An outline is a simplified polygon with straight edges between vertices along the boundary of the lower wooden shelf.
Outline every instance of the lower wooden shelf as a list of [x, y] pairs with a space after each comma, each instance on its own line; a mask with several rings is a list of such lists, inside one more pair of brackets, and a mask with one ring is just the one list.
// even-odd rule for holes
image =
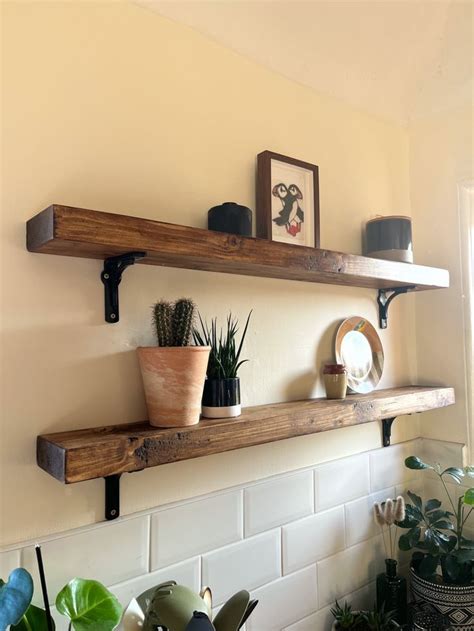
[[37, 437], [37, 461], [39, 466], [63, 483], [74, 483], [102, 477], [106, 478], [164, 464], [310, 434], [322, 432], [378, 420], [393, 419], [398, 416], [426, 411], [451, 405], [455, 400], [453, 387], [439, 387], [407, 386], [376, 391], [365, 395], [350, 395], [344, 400], [315, 399], [250, 407], [245, 409], [239, 418], [226, 420], [203, 420], [197, 425], [185, 428], [160, 429], [152, 427], [147, 422], [101, 427], [43, 435]]

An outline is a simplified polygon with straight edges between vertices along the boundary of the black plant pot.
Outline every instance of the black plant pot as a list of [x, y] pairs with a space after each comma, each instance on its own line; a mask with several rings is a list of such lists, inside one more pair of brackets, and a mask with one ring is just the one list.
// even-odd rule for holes
[[204, 388], [202, 402], [202, 415], [207, 418], [229, 418], [239, 416], [241, 412], [240, 385], [240, 379], [238, 378], [214, 379], [206, 378]]

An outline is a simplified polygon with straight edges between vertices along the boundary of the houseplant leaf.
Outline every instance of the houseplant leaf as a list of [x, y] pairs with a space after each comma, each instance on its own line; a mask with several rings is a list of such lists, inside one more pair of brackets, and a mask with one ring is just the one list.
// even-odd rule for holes
[[441, 501], [437, 499], [431, 499], [426, 502], [425, 509], [425, 511], [428, 512], [432, 511], [441, 507]]
[[409, 497], [415, 506], [420, 510], [422, 510], [422, 506], [423, 506], [422, 502], [421, 497], [410, 491], [407, 492], [407, 493]]
[[[10, 631], [48, 631], [46, 612], [42, 609], [31, 604], [28, 609], [17, 625], [12, 626]], [[53, 629], [56, 628], [53, 620]]]
[[474, 506], [474, 488], [470, 488], [465, 492], [463, 500], [465, 504], [472, 506]]
[[439, 563], [439, 557], [428, 554], [421, 561], [418, 567], [418, 574], [423, 578], [429, 578], [435, 573]]
[[433, 467], [425, 463], [419, 458], [415, 456], [411, 456], [405, 459], [405, 466], [410, 469], [415, 470], [429, 469], [433, 469]]
[[61, 614], [70, 618], [74, 631], [112, 631], [120, 621], [122, 609], [116, 597], [97, 581], [78, 578], [74, 578], [60, 591], [56, 599], [56, 607]]
[[24, 568], [17, 568], [11, 572], [7, 583], [0, 581], [0, 631], [4, 631], [10, 625], [17, 624], [29, 607], [33, 594], [33, 581], [30, 574]]
[[400, 536], [399, 541], [399, 548], [403, 551], [407, 551], [418, 545], [421, 533], [421, 528], [417, 527], [418, 528], [413, 528], [406, 533]]
[[445, 475], [449, 475], [456, 483], [460, 484], [462, 480], [464, 477], [464, 470], [460, 468], [456, 467], [450, 467], [446, 469], [441, 473], [441, 476]]

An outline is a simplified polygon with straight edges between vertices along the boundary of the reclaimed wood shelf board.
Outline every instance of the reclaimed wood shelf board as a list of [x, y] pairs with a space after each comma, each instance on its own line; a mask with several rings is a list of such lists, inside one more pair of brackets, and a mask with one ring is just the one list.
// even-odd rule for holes
[[264, 277], [380, 289], [408, 287], [410, 291], [443, 288], [450, 286], [448, 270], [376, 259], [321, 249], [302, 247], [267, 240], [216, 232], [135, 217], [58, 205], [52, 205], [27, 222], [27, 247], [30, 252], [100, 259], [140, 251], [147, 255], [137, 263]]
[[328, 431], [349, 426], [421, 412], [451, 405], [455, 400], [453, 387], [438, 387], [409, 386], [381, 390], [365, 395], [350, 395], [344, 400], [317, 399], [265, 405], [246, 408], [239, 418], [224, 420], [202, 420], [199, 424], [189, 427], [161, 429], [152, 427], [147, 422], [101, 427], [43, 435], [37, 438], [37, 461], [39, 466], [61, 482], [70, 483], [142, 470], [146, 468], [305, 435]]

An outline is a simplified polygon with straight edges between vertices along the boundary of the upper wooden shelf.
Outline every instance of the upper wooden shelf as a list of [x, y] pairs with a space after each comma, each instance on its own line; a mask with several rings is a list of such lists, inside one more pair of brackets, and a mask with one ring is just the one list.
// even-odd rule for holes
[[455, 400], [453, 388], [407, 386], [377, 391], [367, 395], [350, 395], [344, 400], [317, 399], [275, 404], [246, 408], [239, 418], [224, 420], [204, 420], [195, 426], [167, 429], [153, 428], [147, 422], [102, 427], [43, 435], [37, 438], [37, 461], [39, 466], [63, 483], [72, 483], [136, 471], [155, 466], [309, 434], [317, 433], [383, 419], [392, 419], [400, 415], [416, 413], [452, 405]]
[[32, 252], [90, 258], [103, 259], [133, 251], [143, 251], [147, 255], [137, 263], [247, 275], [380, 289], [407, 287], [411, 290], [423, 290], [449, 287], [449, 274], [447, 270], [376, 259], [326, 250], [301, 247], [260, 239], [239, 236], [122, 215], [57, 205], [52, 205], [27, 222], [27, 248]]

